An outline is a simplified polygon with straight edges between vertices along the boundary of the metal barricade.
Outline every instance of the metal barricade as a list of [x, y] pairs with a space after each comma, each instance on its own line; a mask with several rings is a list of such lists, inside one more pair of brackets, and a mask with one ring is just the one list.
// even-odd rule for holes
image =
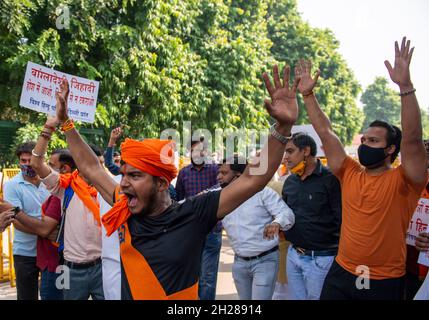
[[[13, 260], [13, 246], [14, 228], [12, 224], [2, 233], [0, 233], [0, 281], [9, 281], [12, 288], [16, 286], [16, 279]], [[20, 172], [20, 169], [9, 168], [2, 170], [2, 176], [0, 186], [0, 199], [4, 198], [3, 197], [3, 183], [11, 179]]]

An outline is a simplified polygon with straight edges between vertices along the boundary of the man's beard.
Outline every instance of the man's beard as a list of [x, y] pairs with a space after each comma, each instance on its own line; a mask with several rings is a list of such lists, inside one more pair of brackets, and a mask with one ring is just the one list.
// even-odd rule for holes
[[153, 188], [150, 193], [146, 207], [142, 209], [140, 213], [142, 216], [146, 216], [151, 214], [153, 212], [156, 205], [156, 197], [157, 195], [156, 186], [153, 186]]
[[228, 186], [229, 185], [229, 181], [228, 183], [225, 183], [219, 184], [222, 189]]

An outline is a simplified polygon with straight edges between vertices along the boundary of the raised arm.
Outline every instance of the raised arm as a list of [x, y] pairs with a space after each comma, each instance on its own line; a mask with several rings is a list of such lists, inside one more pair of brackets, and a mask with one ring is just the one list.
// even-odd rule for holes
[[[64, 132], [69, 148], [75, 162], [81, 174], [89, 180], [107, 202], [111, 205], [113, 205], [113, 196], [117, 183], [109, 176], [100, 163], [98, 158], [87, 144], [74, 127], [65, 131]], [[57, 100], [57, 106], [56, 110], [59, 123], [62, 124], [69, 120], [68, 113], [67, 103], [69, 86], [67, 80], [63, 80], [61, 84], [61, 92], [56, 94]]]
[[319, 69], [313, 78], [311, 74], [312, 65], [310, 61], [300, 60], [295, 69], [295, 75], [299, 80], [297, 89], [302, 94], [309, 119], [314, 128], [321, 140], [330, 169], [335, 173], [339, 171], [346, 157], [346, 153], [342, 144], [332, 128], [330, 121], [321, 109], [313, 90], [317, 82], [320, 73]]
[[[220, 201], [217, 216], [220, 219], [232, 211], [255, 194], [263, 189], [273, 176], [280, 164], [282, 160], [285, 148], [285, 141], [281, 142], [273, 134], [269, 136], [268, 141], [261, 152], [258, 169], [253, 165], [249, 165], [243, 174], [232, 183], [222, 190], [220, 197]], [[275, 128], [278, 134], [284, 137], [290, 135], [292, 127], [298, 117], [298, 107], [296, 97], [296, 82], [290, 88], [289, 79], [290, 70], [288, 67], [284, 69], [283, 80], [283, 84], [280, 78], [277, 65], [273, 69], [274, 87], [267, 74], [263, 74], [264, 81], [272, 101], [266, 100], [265, 105], [269, 114], [277, 121]]]
[[109, 141], [105, 154], [105, 165], [108, 169], [113, 175], [119, 175], [120, 173], [120, 167], [118, 166], [114, 163], [113, 158], [114, 149], [118, 140], [122, 133], [122, 129], [123, 128], [119, 127], [112, 130], [111, 133]]
[[399, 86], [401, 98], [401, 122], [402, 130], [401, 153], [401, 162], [407, 177], [412, 183], [424, 185], [427, 181], [427, 163], [426, 154], [422, 138], [422, 128], [420, 111], [414, 88], [410, 76], [410, 72], [409, 68], [414, 49], [413, 47], [410, 51], [410, 41], [403, 37], [400, 50], [397, 42], [395, 42], [395, 62], [393, 68], [389, 61], [384, 61], [393, 82]]
[[48, 116], [45, 124], [41, 134], [38, 139], [35, 147], [32, 153], [31, 162], [32, 167], [39, 176], [43, 179], [47, 177], [51, 172], [50, 167], [46, 164], [45, 160], [45, 156], [51, 135], [55, 129], [58, 123], [56, 117]]
[[185, 190], [183, 180], [183, 171], [180, 171], [176, 182], [176, 197], [177, 201], [180, 201], [184, 199], [185, 197]]

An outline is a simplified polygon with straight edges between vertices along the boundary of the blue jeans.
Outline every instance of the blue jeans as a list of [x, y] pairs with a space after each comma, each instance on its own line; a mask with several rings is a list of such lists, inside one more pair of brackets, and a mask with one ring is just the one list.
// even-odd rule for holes
[[41, 272], [41, 281], [40, 292], [41, 300], [63, 300], [63, 290], [58, 289], [56, 285], [56, 281], [60, 273], [50, 272], [46, 269]]
[[235, 256], [232, 268], [232, 274], [240, 300], [271, 300], [273, 296], [274, 291], [277, 278], [279, 263], [279, 252], [275, 251], [257, 259], [247, 261], [236, 256]]
[[291, 299], [296, 300], [319, 300], [325, 279], [334, 260], [335, 256], [306, 256], [298, 254], [296, 250], [291, 245], [288, 250], [287, 261], [287, 265], [286, 267], [287, 271], [288, 285]]
[[74, 269], [70, 268], [70, 289], [64, 289], [64, 300], [88, 300], [91, 295], [93, 300], [104, 300], [104, 294], [102, 280], [102, 265], [100, 262], [99, 264], [88, 268], [82, 269]]
[[207, 236], [203, 250], [201, 266], [199, 280], [199, 286], [198, 291], [200, 300], [215, 300], [216, 294], [216, 289], [218, 268], [220, 255], [220, 251], [222, 244], [222, 232], [210, 232]]

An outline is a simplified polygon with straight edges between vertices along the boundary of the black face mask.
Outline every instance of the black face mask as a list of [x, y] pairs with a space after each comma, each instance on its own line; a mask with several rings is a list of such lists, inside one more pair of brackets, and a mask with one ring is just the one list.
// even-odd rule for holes
[[371, 167], [375, 165], [380, 163], [382, 166], [382, 162], [389, 156], [391, 155], [387, 154], [387, 156], [384, 151], [388, 147], [384, 148], [375, 148], [368, 146], [364, 144], [361, 144], [358, 149], [358, 153], [359, 161], [363, 166], [367, 167]]

